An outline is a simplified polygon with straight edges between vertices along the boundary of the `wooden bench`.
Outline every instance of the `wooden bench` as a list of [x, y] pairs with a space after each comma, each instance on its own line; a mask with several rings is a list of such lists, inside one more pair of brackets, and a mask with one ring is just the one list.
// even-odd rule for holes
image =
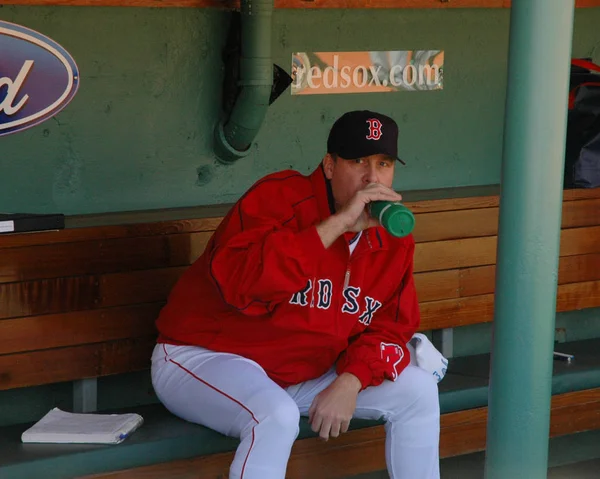
[[[69, 217], [63, 231], [0, 236], [0, 391], [68, 381], [73, 381], [73, 410], [90, 411], [95, 410], [96, 378], [135, 371], [147, 371], [156, 333], [153, 323], [175, 280], [201, 252], [229, 206], [217, 206], [176, 210]], [[441, 338], [441, 348], [451, 356], [453, 328], [489, 322], [493, 319], [498, 198], [496, 189], [466, 189], [405, 195], [409, 207], [417, 214], [415, 272], [422, 313], [421, 329]], [[7, 479], [78, 477], [95, 473], [95, 477], [157, 477], [184, 478], [191, 471], [201, 471], [201, 477], [225, 477], [237, 441], [173, 417], [159, 404], [131, 408], [145, 417], [145, 425], [120, 446], [22, 445], [19, 436], [31, 423], [0, 427], [0, 477]], [[570, 311], [600, 306], [600, 189], [565, 191], [557, 311]], [[447, 457], [485, 449], [489, 354], [451, 359], [448, 376], [439, 384], [442, 415], [441, 457]], [[384, 469], [384, 431], [380, 422], [353, 421], [351, 432], [325, 444], [316, 438], [303, 419], [300, 438], [295, 444], [289, 468], [289, 478], [340, 477]], [[556, 363], [554, 371], [551, 436], [558, 436], [600, 427], [600, 339], [563, 343], [562, 350], [577, 353], [575, 364]]]

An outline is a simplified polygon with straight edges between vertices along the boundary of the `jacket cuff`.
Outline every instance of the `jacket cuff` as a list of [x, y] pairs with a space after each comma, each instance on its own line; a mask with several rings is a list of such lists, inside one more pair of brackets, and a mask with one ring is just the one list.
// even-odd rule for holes
[[362, 386], [361, 390], [365, 389], [371, 385], [373, 377], [373, 374], [369, 366], [364, 363], [360, 362], [356, 362], [348, 364], [338, 371], [339, 376], [343, 373], [350, 373], [356, 376], [359, 380]]

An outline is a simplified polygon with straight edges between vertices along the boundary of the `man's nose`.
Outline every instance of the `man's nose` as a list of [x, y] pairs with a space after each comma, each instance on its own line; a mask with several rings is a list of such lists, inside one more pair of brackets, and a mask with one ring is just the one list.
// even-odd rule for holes
[[378, 178], [377, 169], [375, 165], [369, 164], [366, 169], [364, 179], [365, 177], [365, 183], [369, 184], [372, 183], [376, 183], [378, 182]]

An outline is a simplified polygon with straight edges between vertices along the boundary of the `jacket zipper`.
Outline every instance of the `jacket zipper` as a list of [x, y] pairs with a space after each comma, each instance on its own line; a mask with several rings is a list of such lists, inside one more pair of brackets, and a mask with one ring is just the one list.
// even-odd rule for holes
[[367, 232], [365, 235], [366, 236], [370, 251], [371, 250], [373, 249], [371, 242], [370, 237], [370, 236]]
[[[351, 272], [351, 262], [352, 258], [356, 254], [352, 254], [348, 259], [347, 269], [345, 274], [343, 290], [341, 291], [345, 291], [349, 284]], [[362, 236], [365, 236], [368, 244], [369, 249], [371, 250], [373, 249], [369, 234], [365, 234]]]
[[[347, 269], [345, 273], [344, 283], [342, 291], [345, 291], [349, 284], [351, 272], [351, 261], [353, 256], [355, 256], [353, 253], [348, 259]], [[371, 250], [373, 249], [371, 241], [370, 236], [369, 234], [365, 234], [366, 239], [370, 251]]]
[[347, 269], [345, 275], [343, 290], [341, 291], [345, 291], [349, 284], [351, 270], [350, 269], [350, 263], [348, 263]]

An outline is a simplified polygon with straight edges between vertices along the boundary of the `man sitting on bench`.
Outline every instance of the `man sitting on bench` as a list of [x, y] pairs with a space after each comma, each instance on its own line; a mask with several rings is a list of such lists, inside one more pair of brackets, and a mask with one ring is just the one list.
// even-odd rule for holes
[[412, 364], [407, 344], [419, 326], [420, 316], [413, 276], [414, 237], [393, 237], [367, 213], [370, 201], [399, 201], [402, 197], [391, 189], [397, 157], [398, 127], [390, 117], [370, 111], [352, 111], [339, 118], [331, 128], [323, 161], [308, 177], [290, 169], [263, 177], [237, 202], [215, 232], [202, 256], [180, 277], [157, 321], [159, 338], [152, 357], [152, 381], [159, 400], [175, 415], [241, 440], [230, 468], [230, 478], [257, 479], [283, 479], [293, 443], [299, 432], [299, 415], [308, 416], [311, 427], [325, 441], [347, 431], [352, 418], [384, 419], [386, 435], [386, 462], [390, 477], [397, 479], [439, 479], [439, 405], [437, 383], [432, 375]]

